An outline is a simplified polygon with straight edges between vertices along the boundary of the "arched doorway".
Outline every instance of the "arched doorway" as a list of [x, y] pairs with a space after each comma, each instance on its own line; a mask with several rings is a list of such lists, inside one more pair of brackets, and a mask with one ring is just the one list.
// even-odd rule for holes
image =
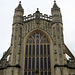
[[37, 31], [33, 33], [28, 37], [28, 38], [26, 42], [25, 49], [25, 68], [24, 75], [51, 75], [51, 69], [50, 54], [50, 46], [49, 41], [46, 36], [47, 35], [45, 35], [42, 33], [38, 31]]

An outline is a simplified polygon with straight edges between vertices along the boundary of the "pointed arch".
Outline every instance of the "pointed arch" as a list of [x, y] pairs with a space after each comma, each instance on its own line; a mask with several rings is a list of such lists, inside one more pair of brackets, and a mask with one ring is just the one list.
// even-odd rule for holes
[[[23, 72], [25, 73], [29, 74], [28, 73], [36, 72], [38, 69], [38, 71], [40, 74], [41, 75], [41, 72], [45, 73], [46, 72], [49, 73], [47, 72], [52, 73], [53, 73], [53, 61], [52, 57], [54, 56], [52, 56], [53, 54], [52, 50], [53, 52], [53, 41], [51, 37], [48, 33], [43, 30], [39, 29], [34, 29], [36, 30], [33, 30], [26, 35], [24, 39], [24, 59], [25, 63], [24, 61], [24, 67], [23, 67], [25, 71]], [[32, 71], [31, 69], [32, 67]], [[45, 71], [44, 70], [45, 68]]]

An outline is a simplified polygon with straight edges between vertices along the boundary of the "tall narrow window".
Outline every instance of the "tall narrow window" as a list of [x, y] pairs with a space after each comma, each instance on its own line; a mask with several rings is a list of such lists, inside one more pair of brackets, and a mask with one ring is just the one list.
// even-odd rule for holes
[[50, 55], [50, 49], [49, 45], [47, 45], [48, 55]]
[[27, 69], [27, 56], [25, 59], [25, 69]]
[[41, 62], [40, 60], [41, 64], [41, 69], [43, 69], [43, 58], [41, 56]]
[[36, 45], [36, 55], [39, 55], [39, 45]]
[[32, 61], [32, 69], [36, 68], [35, 67], [35, 58], [33, 56]]
[[31, 55], [31, 45], [29, 45], [29, 55]]
[[39, 36], [36, 36], [36, 43], [39, 43]]
[[51, 72], [48, 72], [48, 75], [51, 75]]
[[28, 75], [31, 75], [30, 71], [29, 73], [28, 71]]
[[31, 69], [31, 58], [29, 58], [29, 69]]
[[46, 55], [46, 45], [44, 45], [44, 55]]
[[26, 51], [25, 55], [28, 55], [28, 45], [26, 45]]
[[41, 75], [43, 75], [43, 72], [41, 72]]
[[47, 72], [45, 72], [45, 75], [47, 75]]
[[50, 69], [50, 57], [48, 57], [48, 69]]
[[39, 69], [39, 58], [37, 56], [36, 61], [36, 68]]
[[34, 72], [32, 72], [32, 75], [34, 75]]
[[44, 61], [44, 68], [47, 69], [47, 61], [45, 56]]
[[27, 73], [26, 71], [24, 75], [27, 75]]
[[33, 55], [35, 55], [35, 45], [33, 45]]
[[40, 45], [40, 54], [43, 55], [43, 45]]

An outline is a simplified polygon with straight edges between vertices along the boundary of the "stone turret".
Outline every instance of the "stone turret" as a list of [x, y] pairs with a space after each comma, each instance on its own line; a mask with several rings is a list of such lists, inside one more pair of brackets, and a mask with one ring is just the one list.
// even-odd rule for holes
[[12, 29], [12, 33], [11, 44], [12, 51], [11, 52], [11, 59], [10, 63], [11, 65], [15, 65], [19, 64], [20, 60], [19, 61], [20, 58], [19, 53], [20, 55], [21, 46], [22, 32], [23, 21], [23, 17], [24, 11], [21, 4], [21, 1], [20, 1], [18, 6], [15, 10], [13, 21]]
[[24, 9], [22, 8], [21, 1], [20, 1], [18, 6], [15, 10], [14, 18], [13, 19], [13, 23], [22, 23], [23, 21], [23, 19]]
[[62, 24], [62, 16], [60, 10], [60, 9], [56, 3], [56, 1], [54, 1], [54, 4], [51, 10], [52, 15], [52, 19], [53, 23], [56, 22], [61, 22]]

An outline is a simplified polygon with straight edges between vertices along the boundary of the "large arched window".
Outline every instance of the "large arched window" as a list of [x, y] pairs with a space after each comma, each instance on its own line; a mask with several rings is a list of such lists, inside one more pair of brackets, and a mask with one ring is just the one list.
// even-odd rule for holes
[[31, 34], [27, 40], [25, 47], [25, 74], [28, 75], [35, 75], [36, 71], [37, 71], [39, 75], [51, 75], [51, 69], [50, 54], [50, 47], [49, 42], [46, 36], [43, 34], [39, 32], [33, 32], [35, 33]]

